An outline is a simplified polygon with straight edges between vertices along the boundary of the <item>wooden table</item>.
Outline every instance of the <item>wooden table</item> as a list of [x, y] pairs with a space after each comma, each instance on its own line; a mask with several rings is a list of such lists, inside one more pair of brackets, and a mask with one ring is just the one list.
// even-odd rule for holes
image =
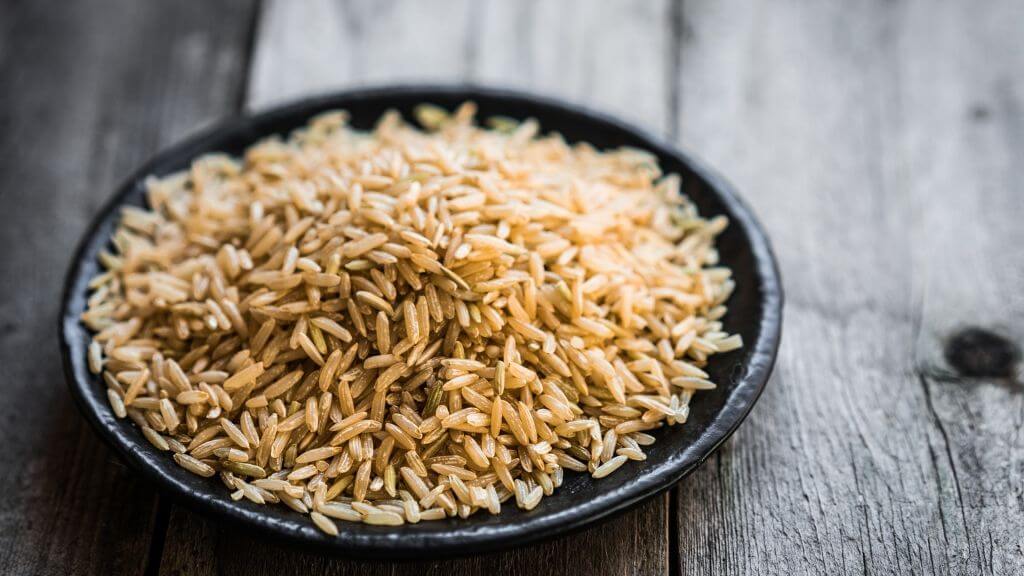
[[[1014, 342], [1024, 341], [1024, 7], [1020, 1], [810, 0], [422, 1], [234, 0], [210, 1], [53, 0], [0, 2], [0, 238], [6, 249], [0, 261], [0, 490], [0, 574], [620, 574], [1024, 573], [1024, 398], [1020, 376], [1012, 375]], [[149, 155], [215, 119], [319, 91], [400, 80], [469, 81], [522, 88], [583, 103], [619, 115], [694, 150], [732, 178], [767, 226], [781, 262], [788, 296], [784, 341], [774, 378], [749, 419], [729, 443], [670, 494], [585, 533], [510, 553], [422, 565], [370, 564], [316, 557], [259, 540], [173, 505], [123, 467], [77, 415], [62, 381], [56, 332], [60, 284], [75, 242], [114, 186]], [[1007, 339], [953, 338], [974, 325]]]

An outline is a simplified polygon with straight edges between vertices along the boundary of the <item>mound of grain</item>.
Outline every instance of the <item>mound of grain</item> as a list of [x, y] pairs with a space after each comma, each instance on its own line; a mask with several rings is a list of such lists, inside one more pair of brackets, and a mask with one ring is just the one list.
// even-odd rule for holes
[[662, 177], [652, 155], [630, 149], [601, 152], [584, 144], [570, 146], [557, 136], [539, 136], [536, 123], [499, 119], [491, 131], [474, 127], [469, 103], [450, 116], [436, 108], [420, 108], [422, 132], [387, 114], [371, 134], [348, 128], [344, 112], [325, 114], [288, 138], [260, 141], [239, 160], [213, 154], [196, 160], [188, 171], [148, 182], [149, 210], [126, 208], [82, 320], [96, 332], [89, 351], [90, 368], [104, 378], [114, 413], [132, 419], [156, 448], [171, 452], [178, 465], [201, 476], [219, 476], [235, 499], [278, 503], [308, 514], [318, 528], [336, 535], [335, 519], [389, 525], [499, 510], [505, 500], [529, 510], [561, 484], [565, 469], [605, 477], [631, 460], [642, 460], [653, 428], [686, 421], [693, 391], [715, 387], [702, 369], [711, 354], [740, 348], [740, 338], [723, 333], [720, 320], [733, 287], [729, 269], [718, 267], [713, 238], [727, 225], [723, 217], [704, 220], [680, 193], [676, 175]]

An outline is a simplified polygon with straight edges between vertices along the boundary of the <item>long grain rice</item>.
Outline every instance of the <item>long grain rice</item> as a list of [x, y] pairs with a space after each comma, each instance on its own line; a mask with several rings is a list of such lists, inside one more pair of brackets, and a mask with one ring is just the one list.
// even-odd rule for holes
[[338, 534], [337, 520], [392, 526], [486, 511], [496, 515], [506, 500], [531, 510], [562, 484], [565, 470], [603, 477], [645, 456], [656, 428], [685, 422], [694, 393], [716, 387], [705, 370], [710, 356], [742, 347], [741, 337], [724, 332], [721, 320], [734, 285], [713, 244], [726, 225], [724, 216], [705, 220], [679, 191], [679, 177], [662, 175], [653, 156], [635, 149], [599, 151], [588, 145], [569, 145], [557, 135], [539, 136], [532, 120], [492, 132], [472, 125], [473, 106], [467, 103], [451, 116], [437, 108], [422, 108], [423, 132], [388, 114], [371, 134], [349, 129], [343, 113], [326, 113], [286, 139], [257, 143], [239, 160], [216, 154], [197, 159], [188, 172], [148, 181], [149, 210], [125, 209], [112, 251], [100, 258], [107, 271], [96, 277], [83, 322], [95, 332], [86, 357], [90, 371], [102, 375], [113, 412], [138, 424], [148, 441], [191, 473], [221, 477], [235, 499], [283, 504], [305, 515], [325, 534]]

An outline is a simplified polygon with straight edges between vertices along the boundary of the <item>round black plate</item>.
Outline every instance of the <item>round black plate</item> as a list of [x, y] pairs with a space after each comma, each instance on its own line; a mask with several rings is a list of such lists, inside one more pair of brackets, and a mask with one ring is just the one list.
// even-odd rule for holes
[[[761, 226], [727, 182], [696, 159], [614, 119], [575, 106], [520, 93], [476, 87], [407, 87], [367, 89], [308, 99], [264, 113], [231, 119], [156, 156], [130, 178], [100, 212], [82, 241], [67, 276], [61, 319], [63, 361], [70, 389], [81, 410], [96, 430], [131, 467], [178, 501], [233, 526], [253, 528], [275, 540], [304, 545], [319, 551], [383, 559], [436, 557], [475, 554], [552, 538], [597, 522], [670, 488], [704, 461], [741, 423], [763, 390], [774, 363], [781, 332], [782, 292], [776, 262]], [[347, 109], [356, 128], [370, 128], [385, 110], [396, 109], [408, 118], [416, 105], [427, 102], [451, 109], [468, 99], [477, 103], [479, 119], [495, 115], [538, 119], [544, 132], [557, 131], [570, 141], [586, 141], [600, 148], [631, 146], [654, 152], [664, 172], [681, 174], [685, 190], [704, 216], [726, 214], [732, 223], [717, 241], [722, 261], [733, 270], [737, 287], [724, 320], [727, 331], [743, 335], [744, 349], [714, 357], [708, 370], [720, 388], [694, 396], [688, 424], [658, 430], [658, 441], [647, 449], [647, 461], [627, 463], [619, 472], [597, 482], [587, 475], [567, 474], [563, 486], [529, 513], [507, 504], [500, 515], [478, 514], [468, 519], [451, 519], [393, 528], [341, 523], [339, 537], [323, 535], [307, 518], [282, 506], [263, 506], [231, 500], [220, 480], [197, 477], [176, 466], [168, 454], [156, 452], [129, 420], [117, 420], [107, 402], [103, 382], [88, 372], [85, 357], [90, 334], [78, 320], [86, 304], [88, 280], [100, 271], [96, 255], [109, 243], [121, 205], [143, 205], [143, 181], [149, 175], [163, 175], [186, 168], [194, 158], [212, 151], [237, 155], [256, 140], [302, 126], [311, 116], [329, 109]]]

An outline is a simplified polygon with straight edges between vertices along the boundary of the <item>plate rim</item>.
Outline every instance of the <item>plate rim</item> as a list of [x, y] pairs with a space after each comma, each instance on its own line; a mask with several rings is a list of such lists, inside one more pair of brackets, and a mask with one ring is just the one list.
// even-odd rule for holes
[[[543, 95], [513, 89], [472, 84], [397, 84], [372, 86], [307, 96], [262, 110], [233, 115], [156, 152], [116, 188], [114, 193], [96, 212], [80, 239], [67, 269], [62, 293], [59, 333], [62, 362], [66, 382], [80, 412], [96, 432], [131, 469], [157, 488], [159, 493], [220, 522], [230, 517], [247, 531], [274, 538], [305, 549], [367, 559], [434, 559], [469, 556], [521, 547], [543, 540], [561, 537], [612, 518], [672, 488], [710, 457], [741, 425], [766, 387], [776, 360], [781, 337], [784, 297], [780, 271], [766, 232], [731, 183], [694, 154], [639, 127], [589, 107]], [[717, 415], [691, 446], [678, 454], [696, 452], [693, 457], [672, 456], [662, 466], [640, 477], [609, 500], [588, 503], [517, 525], [489, 527], [485, 530], [457, 529], [403, 540], [395, 530], [353, 535], [344, 531], [336, 538], [317, 532], [307, 520], [301, 527], [243, 508], [223, 494], [195, 493], [163, 472], [147, 450], [148, 446], [133, 425], [134, 439], [118, 429], [124, 422], [115, 418], [102, 390], [90, 395], [90, 380], [83, 353], [75, 358], [70, 341], [82, 327], [72, 308], [88, 296], [76, 293], [82, 286], [84, 256], [99, 241], [110, 241], [97, 235], [138, 183], [160, 166], [179, 156], [196, 157], [197, 152], [225, 133], [242, 132], [248, 126], [268, 124], [305, 112], [308, 117], [325, 108], [345, 106], [344, 102], [413, 95], [428, 103], [432, 97], [515, 101], [565, 114], [584, 117], [589, 121], [610, 126], [635, 136], [649, 150], [677, 160], [700, 178], [730, 213], [731, 223], [744, 229], [761, 289], [758, 304], [762, 316], [744, 376], [738, 379]], [[168, 454], [154, 453], [159, 457], [171, 462]]]

